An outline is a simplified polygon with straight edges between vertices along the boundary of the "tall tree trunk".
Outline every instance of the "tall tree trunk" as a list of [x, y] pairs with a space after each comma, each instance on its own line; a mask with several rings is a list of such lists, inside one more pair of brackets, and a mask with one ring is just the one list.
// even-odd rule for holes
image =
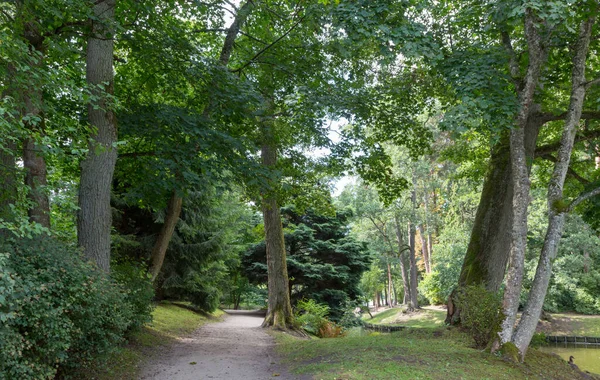
[[[498, 291], [505, 275], [508, 261], [510, 242], [510, 231], [512, 227], [512, 199], [514, 186], [511, 172], [509, 142], [506, 134], [492, 150], [488, 172], [485, 179], [471, 234], [469, 243], [459, 278], [459, 288], [470, 285], [484, 284], [487, 290], [494, 292]], [[535, 155], [535, 147], [540, 128], [543, 124], [543, 120], [538, 113], [540, 105], [534, 105], [532, 114], [528, 120], [525, 132], [525, 146], [529, 171]], [[453, 303], [453, 292], [449, 298], [448, 303], [446, 323], [453, 324], [459, 321], [459, 311]]]
[[[293, 318], [289, 293], [289, 284], [283, 228], [277, 198], [277, 184], [272, 184], [271, 188], [262, 190], [262, 207], [264, 222], [267, 262], [268, 282], [268, 311], [262, 326], [267, 327], [271, 326], [278, 329], [293, 328]], [[264, 120], [262, 127], [263, 140], [261, 152], [262, 164], [269, 169], [274, 169], [277, 162], [277, 156], [276, 141], [273, 129], [274, 125], [273, 120]]]
[[89, 152], [82, 164], [79, 194], [78, 233], [78, 242], [87, 258], [94, 261], [101, 270], [108, 272], [110, 268], [111, 223], [112, 219], [110, 201], [112, 180], [117, 158], [117, 132], [116, 119], [109, 99], [114, 92], [113, 62], [115, 23], [114, 17], [116, 0], [106, 0], [99, 2], [93, 1], [92, 33], [88, 40], [86, 63], [86, 79], [92, 93], [96, 99], [88, 105], [88, 121], [95, 131], [88, 145]]
[[418, 287], [417, 280], [417, 271], [415, 249], [416, 232], [415, 227], [413, 223], [409, 222], [408, 224], [409, 236], [409, 246], [410, 278], [410, 295], [409, 310], [414, 310], [419, 309], [417, 287]]
[[402, 234], [400, 226], [400, 221], [398, 215], [394, 216], [395, 225], [395, 229], [398, 247], [399, 264], [400, 264], [402, 278], [404, 291], [403, 304], [405, 305], [409, 305], [410, 297], [410, 284], [409, 263], [407, 255], [407, 250], [403, 242]]
[[387, 258], [387, 273], [388, 277], [387, 296], [387, 302], [389, 307], [393, 307], [392, 298], [393, 286], [391, 269], [391, 265], [389, 261], [389, 258]]
[[384, 282], [383, 297], [383, 306], [389, 306], [388, 301], [388, 283], [387, 278]]
[[556, 256], [563, 231], [566, 212], [565, 207], [560, 205], [563, 200], [563, 189], [568, 170], [575, 137], [580, 120], [586, 91], [585, 82], [585, 69], [594, 18], [592, 17], [581, 24], [573, 62], [572, 75], [572, 87], [570, 101], [556, 162], [548, 187], [548, 215], [549, 221], [546, 236], [539, 260], [534, 280], [529, 294], [527, 303], [512, 341], [518, 349], [523, 360], [541, 314], [552, 270], [552, 262]]
[[431, 232], [429, 232], [427, 238], [428, 249], [429, 257], [429, 263], [430, 269], [432, 266], [432, 262], [431, 264], [433, 252], [433, 241]]
[[163, 263], [168, 246], [180, 216], [182, 207], [183, 199], [174, 192], [174, 193], [170, 199], [166, 212], [165, 218], [159, 234], [153, 248], [151, 255], [151, 265], [149, 273], [150, 273], [152, 282], [154, 282], [158, 276]]
[[[47, 228], [50, 228], [50, 208], [48, 196], [46, 192], [47, 180], [47, 172], [45, 159], [40, 146], [36, 143], [35, 139], [30, 137], [25, 139], [23, 143], [23, 166], [25, 170], [25, 183], [29, 189], [27, 197], [31, 204], [28, 213], [30, 221], [38, 223]], [[43, 97], [42, 90], [43, 84], [38, 80], [28, 88], [20, 90], [23, 101], [23, 120], [25, 128], [31, 136], [44, 133]], [[24, 37], [28, 44], [33, 63], [34, 70], [42, 68], [45, 54], [44, 39], [37, 26], [32, 22], [26, 22], [24, 26]]]
[[[491, 293], [499, 290], [505, 276], [510, 252], [511, 236], [510, 232], [513, 227], [513, 210], [512, 205], [515, 186], [513, 171], [511, 166], [510, 135], [504, 134], [492, 150], [489, 167], [484, 183], [469, 242], [458, 283], [458, 289], [465, 286], [483, 284]], [[541, 127], [545, 121], [540, 113], [541, 105], [530, 103], [527, 109], [528, 114], [523, 127], [527, 174], [529, 174], [535, 153], [536, 141]], [[453, 324], [458, 322], [460, 311], [453, 304], [453, 291], [448, 300], [446, 323]], [[516, 62], [511, 64], [511, 71], [516, 79], [519, 71]], [[510, 41], [507, 36], [505, 42], [511, 50]]]
[[397, 283], [393, 281], [392, 284], [392, 288], [394, 296], [393, 300], [393, 304], [394, 306], [398, 305], [399, 300], [398, 299], [398, 290]]
[[[546, 56], [541, 43], [532, 9], [528, 7], [525, 18], [525, 34], [529, 51], [529, 62], [523, 88], [519, 94], [519, 103], [520, 109], [516, 121], [516, 126], [510, 132], [510, 141], [511, 167], [514, 189], [512, 202], [513, 218], [513, 225], [510, 233], [511, 241], [506, 286], [504, 293], [503, 304], [504, 319], [499, 335], [500, 343], [504, 344], [511, 341], [518, 310], [524, 267], [524, 262], [527, 240], [527, 215], [529, 199], [530, 184], [525, 147], [525, 130], [532, 106], [535, 92]], [[518, 73], [518, 64], [515, 57], [511, 58], [511, 73]]]
[[[154, 246], [151, 254], [152, 266], [150, 270], [153, 282], [160, 271], [170, 242], [172, 238], [177, 222], [181, 213], [181, 206], [183, 202], [183, 198], [175, 189], [171, 194], [166, 212], [165, 222]], [[253, 2], [248, 0], [239, 10], [227, 32], [225, 40], [219, 58], [219, 62], [222, 66], [226, 67], [229, 63], [233, 50], [235, 41], [239, 33], [242, 26], [252, 10]], [[203, 116], [208, 119], [212, 108], [212, 104], [209, 100], [209, 104], [204, 108]], [[171, 207], [169, 206], [179, 204], [179, 207]], [[173, 227], [167, 225], [167, 220]]]
[[428, 249], [428, 245], [425, 237], [425, 233], [424, 229], [423, 224], [419, 224], [418, 227], [421, 243], [421, 248], [424, 264], [426, 274], [431, 272], [430, 261], [429, 253]]

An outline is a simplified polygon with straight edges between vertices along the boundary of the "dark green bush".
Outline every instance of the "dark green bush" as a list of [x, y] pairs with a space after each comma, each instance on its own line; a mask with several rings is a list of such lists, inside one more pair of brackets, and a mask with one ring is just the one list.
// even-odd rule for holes
[[146, 269], [135, 264], [131, 263], [122, 263], [111, 266], [111, 276], [117, 283], [121, 285], [125, 293], [126, 302], [133, 310], [134, 317], [130, 324], [128, 332], [139, 330], [145, 324], [151, 321], [152, 317], [151, 314], [154, 308], [153, 300], [154, 296], [154, 290], [148, 273]]
[[484, 286], [473, 286], [463, 287], [456, 292], [455, 303], [460, 311], [460, 319], [462, 327], [469, 332], [473, 338], [477, 347], [483, 348], [487, 346], [495, 334], [500, 331], [500, 327], [504, 316], [501, 307], [501, 297], [499, 293], [493, 293], [486, 290]]
[[13, 379], [45, 379], [57, 376], [68, 377], [69, 372], [75, 369], [88, 366], [91, 362], [115, 349], [123, 340], [126, 332], [148, 318], [145, 311], [139, 316], [139, 309], [128, 303], [128, 292], [121, 286], [82, 260], [77, 249], [49, 238], [18, 240], [0, 245], [0, 335], [0, 378]]

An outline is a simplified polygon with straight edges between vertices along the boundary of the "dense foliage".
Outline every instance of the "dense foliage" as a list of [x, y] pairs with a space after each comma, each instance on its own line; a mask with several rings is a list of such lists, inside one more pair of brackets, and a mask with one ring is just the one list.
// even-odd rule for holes
[[[27, 239], [3, 243], [0, 247], [1, 256], [0, 293], [0, 375], [4, 378], [52, 378], [59, 372], [65, 375], [76, 369], [84, 368], [114, 350], [123, 342], [125, 334], [138, 328], [150, 320], [150, 300], [153, 293], [147, 278], [138, 274], [126, 274], [121, 272], [116, 281], [97, 271], [92, 265], [85, 263], [76, 249], [52, 239]], [[122, 278], [127, 278], [127, 284], [118, 283]], [[132, 278], [139, 278], [134, 287]]]
[[[346, 211], [337, 211], [334, 216], [320, 215], [310, 210], [303, 214], [299, 213], [292, 207], [282, 208], [284, 223], [290, 285], [293, 300], [299, 300], [304, 298], [328, 305], [330, 318], [336, 322], [341, 318], [347, 301], [356, 299], [360, 296], [359, 285], [361, 275], [368, 267], [370, 260], [364, 245], [348, 234], [347, 221], [351, 214]], [[267, 283], [265, 247], [263, 243], [259, 243], [246, 252], [242, 260], [242, 264], [249, 279], [257, 283]]]

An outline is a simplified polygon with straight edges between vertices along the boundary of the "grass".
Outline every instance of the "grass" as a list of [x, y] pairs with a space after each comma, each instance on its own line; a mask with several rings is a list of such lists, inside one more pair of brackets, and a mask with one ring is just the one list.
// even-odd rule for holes
[[571, 320], [572, 326], [571, 331], [573, 335], [582, 336], [587, 336], [600, 337], [600, 316], [583, 315], [565, 314], [561, 314], [557, 315], [553, 315], [554, 318], [560, 316]]
[[108, 365], [88, 371], [85, 378], [89, 379], [110, 380], [121, 380], [136, 379], [143, 359], [154, 354], [158, 349], [169, 345], [179, 338], [187, 336], [207, 322], [217, 321], [225, 313], [220, 310], [210, 314], [194, 312], [189, 304], [164, 302], [157, 305], [153, 312], [153, 321], [131, 337], [130, 342], [106, 360]]
[[366, 336], [358, 334], [350, 334], [345, 338], [312, 340], [299, 340], [289, 335], [277, 334], [278, 350], [294, 373], [311, 375], [317, 379], [494, 379], [582, 379], [581, 375], [576, 372], [563, 360], [556, 356], [543, 353], [533, 349], [529, 351], [525, 364], [512, 363], [487, 352], [471, 348], [469, 338], [455, 329], [437, 328], [433, 329], [407, 330], [391, 334], [370, 334]]
[[433, 328], [443, 326], [446, 315], [445, 311], [433, 309], [422, 309], [415, 312], [406, 313], [400, 308], [392, 308], [376, 314], [372, 319], [368, 315], [363, 315], [363, 321], [374, 324], [383, 324], [395, 326], [402, 326], [424, 328]]
[[570, 336], [583, 336], [600, 337], [600, 315], [584, 315], [569, 313], [556, 313], [551, 315], [551, 321], [542, 321], [538, 327], [539, 331], [543, 332], [547, 335]]

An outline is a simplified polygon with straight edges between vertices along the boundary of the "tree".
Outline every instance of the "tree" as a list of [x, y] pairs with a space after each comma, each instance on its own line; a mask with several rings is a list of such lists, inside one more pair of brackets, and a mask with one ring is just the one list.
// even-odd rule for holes
[[[290, 297], [293, 303], [305, 298], [328, 304], [331, 318], [337, 321], [342, 317], [347, 302], [357, 300], [361, 294], [358, 287], [362, 275], [371, 262], [365, 245], [349, 235], [349, 222], [352, 215], [350, 211], [336, 210], [335, 215], [324, 215], [309, 209], [302, 213], [292, 206], [282, 208], [283, 225], [285, 232], [286, 261], [289, 278]], [[266, 243], [262, 242], [253, 246], [245, 253], [242, 262], [246, 275], [253, 283], [264, 284], [267, 280]]]
[[106, 0], [98, 3], [93, 3], [92, 29], [88, 41], [86, 56], [86, 77], [91, 93], [91, 100], [88, 106], [88, 120], [94, 131], [89, 141], [89, 152], [82, 164], [79, 195], [78, 232], [78, 244], [83, 248], [85, 256], [97, 264], [98, 268], [106, 272], [110, 271], [110, 257], [111, 241], [110, 236], [112, 220], [110, 202], [113, 175], [117, 158], [117, 130], [113, 99], [114, 85], [113, 59], [114, 55], [115, 13], [116, 0]]
[[565, 209], [559, 205], [563, 200], [563, 189], [568, 170], [576, 132], [581, 117], [585, 96], [586, 89], [589, 85], [585, 77], [586, 62], [596, 11], [580, 24], [578, 38], [574, 47], [570, 103], [565, 122], [555, 165], [548, 187], [548, 227], [536, 273], [525, 309], [512, 339], [519, 351], [523, 360], [541, 313], [551, 274], [552, 263], [558, 251], [558, 246], [563, 233], [565, 217], [567, 212], [582, 201], [596, 194], [600, 194], [600, 188], [596, 188], [587, 194], [583, 194]]

